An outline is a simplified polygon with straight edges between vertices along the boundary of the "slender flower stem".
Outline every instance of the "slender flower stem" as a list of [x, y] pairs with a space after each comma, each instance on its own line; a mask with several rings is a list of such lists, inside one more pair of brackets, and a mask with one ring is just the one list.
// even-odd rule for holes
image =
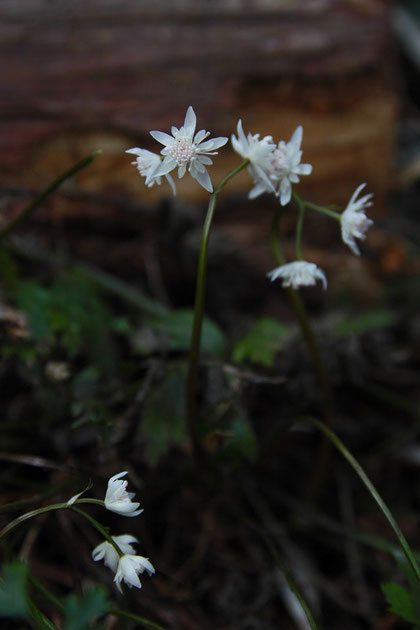
[[341, 221], [341, 214], [335, 211], [330, 209], [323, 206], [319, 206], [311, 202], [302, 200], [297, 194], [298, 193], [293, 192], [293, 197], [296, 201], [300, 200], [301, 204], [302, 202], [306, 208], [313, 210], [330, 217], [336, 220]]
[[219, 184], [211, 195], [203, 228], [197, 276], [193, 323], [190, 348], [186, 393], [186, 403], [187, 425], [194, 454], [199, 459], [203, 453], [197, 423], [197, 409], [196, 394], [198, 365], [200, 349], [202, 325], [204, 309], [204, 304], [208, 242], [218, 194], [228, 182], [233, 177], [247, 166], [250, 160], [246, 160], [229, 173]]
[[36, 509], [20, 516], [13, 520], [0, 531], [0, 540], [23, 522], [39, 515], [49, 512], [62, 509], [70, 509], [84, 516], [104, 537], [116, 550], [119, 555], [120, 556], [124, 555], [107, 531], [98, 521], [82, 510], [81, 510], [74, 506], [81, 504], [92, 504], [104, 506], [104, 501], [96, 499], [81, 498], [71, 505], [67, 502], [54, 504]]
[[302, 252], [302, 233], [305, 208], [304, 204], [300, 198], [296, 195], [296, 199], [298, 206], [298, 218], [296, 232], [296, 248], [297, 260], [302, 261], [304, 260]]
[[[311, 356], [322, 395], [322, 403], [323, 415], [327, 425], [331, 426], [333, 419], [333, 398], [330, 383], [318, 343], [315, 336], [303, 303], [298, 292], [291, 287], [287, 287], [286, 289], [295, 312], [304, 339]], [[319, 449], [313, 475], [306, 491], [308, 496], [315, 498], [324, 479], [328, 463], [330, 448], [328, 440], [324, 440]], [[286, 263], [279, 237], [279, 224], [283, 211], [283, 207], [279, 205], [272, 221], [270, 233], [270, 237], [273, 254], [278, 265], [282, 265]], [[301, 202], [300, 198], [294, 193], [297, 203], [304, 206], [307, 202]]]
[[389, 509], [362, 467], [339, 438], [327, 425], [315, 418], [311, 417], [306, 418], [319, 429], [344, 457], [359, 477], [377, 504], [393, 530], [410, 565], [418, 581], [420, 582], [420, 568], [412, 551], [405, 537]]
[[65, 181], [78, 172], [90, 164], [101, 151], [95, 151], [74, 165], [51, 183], [5, 228], [0, 231], [0, 240], [8, 236], [23, 222], [32, 215], [32, 214], [45, 200], [49, 196]]
[[112, 545], [121, 558], [124, 554], [114, 540], [109, 534], [106, 528], [105, 528], [95, 519], [88, 514], [83, 510], [76, 508], [73, 503], [69, 508], [81, 515], [88, 520], [107, 541], [108, 543]]

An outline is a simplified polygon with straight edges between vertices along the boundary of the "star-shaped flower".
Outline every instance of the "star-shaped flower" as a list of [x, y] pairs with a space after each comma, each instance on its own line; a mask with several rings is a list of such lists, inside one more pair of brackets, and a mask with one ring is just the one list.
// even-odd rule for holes
[[137, 574], [141, 574], [146, 570], [150, 576], [155, 573], [155, 569], [148, 559], [140, 556], [130, 555], [124, 555], [119, 560], [117, 571], [114, 580], [118, 589], [122, 592], [121, 583], [123, 580], [130, 588], [133, 586], [140, 589], [142, 586]]
[[216, 150], [227, 143], [228, 138], [222, 137], [206, 140], [210, 133], [202, 129], [195, 134], [196, 124], [196, 114], [190, 105], [187, 110], [183, 126], [179, 129], [173, 126], [171, 129], [172, 135], [159, 131], [150, 131], [152, 137], [165, 146], [160, 152], [164, 157], [161, 163], [151, 175], [155, 178], [166, 175], [177, 168], [178, 177], [182, 178], [186, 172], [187, 168], [191, 175], [209, 192], [213, 192], [213, 186], [206, 168], [213, 163], [209, 156], [218, 154]]
[[135, 496], [135, 493], [129, 493], [125, 490], [129, 482], [120, 479], [128, 473], [125, 471], [115, 475], [109, 479], [105, 498], [104, 500], [105, 508], [109, 510], [125, 516], [132, 517], [136, 516], [141, 513], [144, 509], [137, 509], [141, 504], [137, 502], [132, 503], [131, 499]]
[[302, 126], [298, 126], [295, 130], [289, 142], [281, 141], [271, 155], [269, 173], [269, 177], [274, 185], [280, 200], [281, 205], [286, 205], [290, 201], [292, 193], [292, 183], [299, 183], [299, 175], [310, 175], [313, 167], [309, 164], [301, 164], [302, 150], [300, 149], [302, 140], [303, 132]]
[[354, 192], [346, 208], [341, 215], [341, 225], [342, 239], [356, 255], [360, 255], [360, 251], [354, 238], [365, 239], [367, 230], [374, 222], [365, 215], [366, 208], [372, 205], [371, 199], [374, 194], [368, 194], [357, 200], [356, 199], [361, 190], [365, 187], [366, 183], [362, 183]]
[[278, 278], [282, 278], [282, 287], [290, 287], [297, 289], [302, 286], [308, 286], [315, 285], [318, 279], [322, 282], [324, 290], [327, 288], [327, 280], [324, 273], [316, 264], [305, 261], [295, 261], [278, 267], [267, 274], [268, 277], [273, 281]]
[[260, 134], [252, 134], [250, 133], [246, 136], [243, 130], [242, 122], [240, 119], [237, 124], [237, 133], [238, 137], [232, 134], [231, 141], [234, 150], [245, 159], [249, 159], [249, 164], [248, 169], [256, 185], [249, 194], [249, 198], [253, 198], [264, 192], [275, 192], [275, 189], [267, 174], [270, 166], [270, 156], [276, 146], [273, 141], [271, 136], [266, 136], [260, 139]]
[[[99, 561], [103, 559], [106, 566], [116, 573], [120, 557], [112, 544], [107, 541], [105, 541], [97, 546], [96, 546], [92, 553], [92, 557], [94, 561]], [[138, 539], [130, 535], [121, 535], [119, 536], [113, 536], [112, 538], [124, 554], [129, 555], [135, 555], [136, 551], [131, 545], [131, 543], [138, 543]]]
[[[146, 178], [145, 182], [146, 186], [151, 187], [155, 184], [160, 185], [162, 181], [162, 177], [154, 174], [157, 169], [160, 165], [162, 160], [159, 155], [145, 149], [137, 148], [132, 148], [125, 151], [126, 152], [137, 156], [136, 160], [131, 163], [136, 166], [140, 174]], [[176, 194], [175, 186], [172, 178], [169, 174], [165, 176], [171, 187], [174, 195]]]

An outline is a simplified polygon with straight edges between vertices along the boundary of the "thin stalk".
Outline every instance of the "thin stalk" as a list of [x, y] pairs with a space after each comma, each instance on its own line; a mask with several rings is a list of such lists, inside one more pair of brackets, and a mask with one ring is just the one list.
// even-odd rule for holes
[[[285, 287], [287, 291], [300, 327], [305, 342], [310, 353], [322, 396], [322, 402], [323, 416], [327, 424], [331, 427], [333, 420], [333, 398], [330, 383], [318, 343], [302, 300], [298, 292], [291, 287]], [[316, 498], [325, 476], [329, 458], [330, 448], [328, 440], [324, 439], [320, 446], [311, 481], [306, 490], [307, 496]], [[284, 209], [279, 205], [272, 221], [270, 233], [271, 246], [277, 264], [282, 265], [286, 263], [279, 237], [279, 223]], [[302, 203], [299, 197], [294, 193], [298, 205]]]
[[116, 616], [125, 618], [130, 619], [139, 623], [146, 627], [151, 628], [155, 630], [165, 630], [164, 627], [156, 623], [145, 618], [125, 610], [119, 609], [110, 609], [108, 613]]
[[327, 425], [315, 418], [311, 417], [305, 418], [316, 426], [337, 449], [350, 465], [359, 477], [382, 512], [395, 534], [406, 557], [418, 581], [420, 582], [420, 568], [412, 551], [407, 541], [392, 514], [379, 493], [361, 466], [338, 437]]
[[303, 611], [312, 630], [321, 630], [321, 626], [318, 625], [306, 600], [301, 590], [296, 583], [291, 572], [283, 560], [269, 536], [262, 530], [258, 527], [259, 534], [261, 536], [270, 552], [273, 556], [279, 568], [283, 574], [288, 584], [290, 589], [293, 593], [298, 601]]
[[84, 516], [104, 537], [116, 550], [120, 557], [123, 555], [118, 546], [102, 525], [98, 521], [82, 510], [81, 510], [74, 506], [81, 504], [92, 504], [104, 506], [103, 500], [82, 498], [69, 505], [68, 501], [38, 508], [22, 515], [13, 520], [0, 531], [0, 540], [23, 522], [39, 515], [49, 512], [62, 509], [70, 509]]
[[[335, 211], [330, 209], [323, 206], [319, 206], [311, 202], [307, 201], [300, 200], [304, 205], [305, 207], [335, 219], [336, 220], [341, 221], [341, 214]], [[293, 198], [296, 200], [301, 198], [295, 193], [293, 193]]]
[[88, 520], [94, 528], [96, 528], [99, 533], [105, 538], [107, 542], [113, 546], [119, 557], [122, 557], [124, 554], [114, 540], [109, 534], [106, 528], [103, 527], [99, 522], [84, 511], [77, 508], [73, 504], [69, 508], [79, 514]]
[[305, 208], [304, 204], [300, 198], [296, 194], [296, 199], [298, 206], [298, 218], [296, 230], [296, 250], [297, 260], [302, 261], [304, 260], [302, 252], [302, 238], [303, 222], [304, 218]]
[[188, 370], [186, 393], [186, 403], [187, 425], [194, 454], [199, 459], [203, 453], [197, 423], [197, 405], [196, 396], [198, 364], [200, 351], [202, 325], [204, 309], [204, 303], [206, 276], [207, 254], [210, 231], [214, 214], [218, 194], [227, 183], [250, 162], [246, 160], [229, 173], [219, 184], [211, 195], [203, 228], [197, 275], [193, 325], [192, 329]]
[[74, 165], [51, 183], [5, 228], [0, 231], [0, 240], [8, 236], [23, 222], [30, 217], [35, 210], [65, 181], [78, 172], [90, 164], [101, 151], [95, 151]]

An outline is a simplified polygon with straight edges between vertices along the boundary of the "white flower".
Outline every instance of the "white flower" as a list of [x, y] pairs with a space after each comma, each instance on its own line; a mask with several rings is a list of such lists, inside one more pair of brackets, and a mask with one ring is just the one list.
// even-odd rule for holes
[[282, 278], [282, 286], [287, 287], [292, 286], [295, 290], [301, 286], [306, 286], [315, 285], [317, 280], [321, 280], [324, 289], [327, 289], [327, 281], [324, 272], [314, 263], [303, 261], [295, 261], [290, 263], [282, 265], [271, 271], [266, 275], [273, 281], [278, 278]]
[[366, 183], [362, 183], [353, 194], [346, 208], [341, 215], [341, 225], [342, 239], [350, 248], [355, 254], [360, 255], [360, 251], [354, 238], [364, 239], [367, 231], [374, 222], [365, 215], [366, 208], [372, 205], [371, 199], [373, 195], [368, 194], [357, 200], [356, 199], [361, 190], [365, 187]]
[[[92, 555], [93, 561], [98, 561], [104, 559], [104, 565], [116, 573], [119, 561], [119, 555], [111, 543], [105, 541], [94, 548]], [[138, 543], [138, 539], [133, 536], [129, 535], [122, 535], [118, 536], [113, 536], [112, 538], [124, 554], [131, 555], [135, 555], [136, 552], [130, 543]]]
[[250, 163], [248, 168], [252, 177], [257, 184], [249, 193], [249, 197], [253, 198], [264, 192], [275, 192], [275, 189], [267, 175], [270, 165], [269, 158], [276, 146], [273, 141], [271, 136], [266, 136], [260, 140], [260, 134], [253, 134], [249, 133], [246, 137], [242, 126], [242, 122], [240, 119], [237, 124], [237, 139], [232, 133], [231, 142], [234, 150], [245, 159], [248, 159]]
[[177, 167], [179, 179], [183, 177], [187, 169], [194, 178], [209, 192], [213, 192], [213, 186], [206, 168], [213, 163], [209, 155], [217, 155], [217, 149], [225, 145], [229, 138], [220, 137], [205, 141], [210, 132], [202, 130], [195, 133], [196, 123], [196, 114], [190, 105], [187, 110], [183, 126], [179, 129], [175, 127], [171, 128], [172, 135], [159, 131], [150, 131], [152, 137], [165, 146], [160, 152], [164, 157], [162, 162], [151, 175], [155, 178], [166, 175]]
[[299, 183], [299, 175], [309, 175], [312, 171], [312, 166], [309, 164], [300, 164], [302, 153], [300, 148], [302, 140], [303, 132], [302, 126], [298, 126], [294, 132], [289, 142], [280, 141], [277, 148], [272, 152], [270, 163], [269, 176], [275, 186], [280, 199], [281, 205], [285, 205], [290, 202], [292, 191], [292, 183]]
[[135, 495], [135, 493], [128, 493], [126, 489], [128, 482], [124, 481], [120, 479], [128, 473], [125, 471], [113, 476], [109, 480], [105, 498], [104, 500], [105, 508], [109, 510], [126, 516], [133, 517], [139, 514], [143, 511], [142, 509], [138, 510], [140, 503], [132, 502], [131, 500]]
[[[146, 178], [145, 182], [146, 186], [151, 187], [156, 183], [156, 184], [160, 185], [162, 180], [161, 176], [156, 176], [154, 173], [161, 164], [162, 158], [158, 155], [145, 149], [137, 148], [132, 148], [125, 151], [127, 153], [133, 154], [137, 156], [136, 160], [132, 164], [136, 166], [140, 174]], [[164, 175], [171, 186], [174, 196], [176, 193], [175, 186], [172, 177], [169, 175]]]
[[137, 575], [142, 573], [146, 570], [150, 576], [155, 573], [155, 569], [148, 559], [140, 556], [130, 555], [124, 555], [119, 559], [118, 568], [114, 580], [118, 589], [122, 594], [121, 583], [123, 580], [130, 588], [133, 586], [137, 588], [141, 588], [141, 583]]

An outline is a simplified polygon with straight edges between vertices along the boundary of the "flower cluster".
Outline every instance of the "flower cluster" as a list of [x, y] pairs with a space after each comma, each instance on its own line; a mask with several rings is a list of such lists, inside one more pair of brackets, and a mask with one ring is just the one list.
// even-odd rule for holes
[[[142, 588], [138, 575], [146, 571], [150, 576], [156, 572], [148, 558], [136, 555], [136, 551], [131, 544], [138, 544], [138, 539], [130, 535], [112, 536], [113, 544], [107, 540], [98, 545], [92, 552], [93, 561], [103, 560], [106, 567], [110, 568], [115, 574], [114, 581], [118, 589], [122, 592], [121, 584], [123, 581], [130, 587]], [[105, 508], [124, 516], [133, 517], [139, 515], [143, 510], [139, 509], [140, 503], [131, 501], [136, 494], [128, 493], [126, 489], [128, 482], [121, 479], [128, 473], [126, 471], [117, 474], [109, 479], [104, 502]]]
[[172, 126], [171, 131], [172, 135], [159, 131], [150, 131], [151, 136], [164, 146], [160, 156], [144, 149], [132, 148], [125, 152], [137, 155], [135, 163], [141, 175], [146, 177], [146, 185], [150, 187], [156, 184], [160, 185], [162, 176], [166, 177], [175, 193], [175, 186], [169, 173], [177, 169], [178, 178], [182, 178], [187, 170], [197, 182], [212, 194], [213, 186], [206, 167], [213, 163], [210, 157], [217, 154], [217, 149], [225, 145], [228, 140], [227, 136], [206, 140], [210, 134], [206, 130], [201, 130], [195, 133], [196, 125], [196, 116], [194, 110], [190, 105], [187, 110], [183, 126], [179, 128]]
[[303, 134], [302, 126], [297, 127], [288, 143], [282, 140], [277, 145], [273, 143], [271, 135], [259, 140], [259, 134], [249, 134], [247, 138], [243, 131], [241, 120], [237, 126], [238, 139], [233, 134], [231, 139], [233, 148], [245, 159], [249, 159], [249, 170], [254, 182], [254, 186], [249, 194], [249, 198], [254, 198], [265, 192], [272, 192], [278, 196], [283, 206], [290, 202], [292, 194], [292, 183], [299, 183], [299, 175], [309, 175], [312, 171], [312, 166], [308, 164], [301, 164], [302, 151], [300, 150]]
[[[212, 194], [213, 186], [206, 168], [213, 163], [210, 157], [217, 154], [216, 150], [225, 145], [229, 138], [221, 137], [207, 140], [209, 133], [204, 130], [196, 131], [196, 115], [191, 105], [187, 110], [183, 126], [179, 129], [173, 126], [171, 130], [172, 135], [159, 131], [150, 131], [152, 137], [164, 146], [159, 155], [141, 148], [133, 148], [126, 151], [136, 156], [134, 164], [145, 179], [146, 186], [160, 185], [163, 177], [167, 178], [175, 195], [175, 186], [170, 173], [176, 169], [179, 179], [188, 171], [197, 182]], [[253, 181], [253, 186], [249, 193], [249, 198], [255, 198], [264, 193], [271, 193], [277, 196], [282, 207], [291, 201], [293, 194], [293, 185], [299, 182], [301, 176], [312, 174], [312, 164], [302, 163], [302, 148], [303, 128], [299, 125], [293, 133], [289, 141], [280, 140], [277, 144], [270, 135], [262, 137], [258, 134], [245, 134], [241, 119], [237, 124], [237, 136], [231, 135], [232, 148], [245, 160], [241, 168], [247, 166]], [[312, 204], [307, 204], [312, 208], [336, 218], [340, 222], [342, 239], [350, 248], [354, 254], [361, 254], [355, 239], [364, 239], [368, 229], [373, 222], [365, 214], [366, 208], [372, 205], [371, 201], [372, 193], [356, 199], [365, 184], [361, 184], [353, 194], [346, 208], [341, 214]], [[325, 273], [313, 263], [302, 260], [298, 247], [298, 260], [280, 266], [267, 274], [273, 280], [281, 277], [283, 286], [295, 288], [313, 285], [320, 280], [325, 290], [327, 283]], [[295, 194], [295, 199], [305, 207], [304, 202]], [[135, 515], [139, 512], [135, 511], [131, 515]]]

